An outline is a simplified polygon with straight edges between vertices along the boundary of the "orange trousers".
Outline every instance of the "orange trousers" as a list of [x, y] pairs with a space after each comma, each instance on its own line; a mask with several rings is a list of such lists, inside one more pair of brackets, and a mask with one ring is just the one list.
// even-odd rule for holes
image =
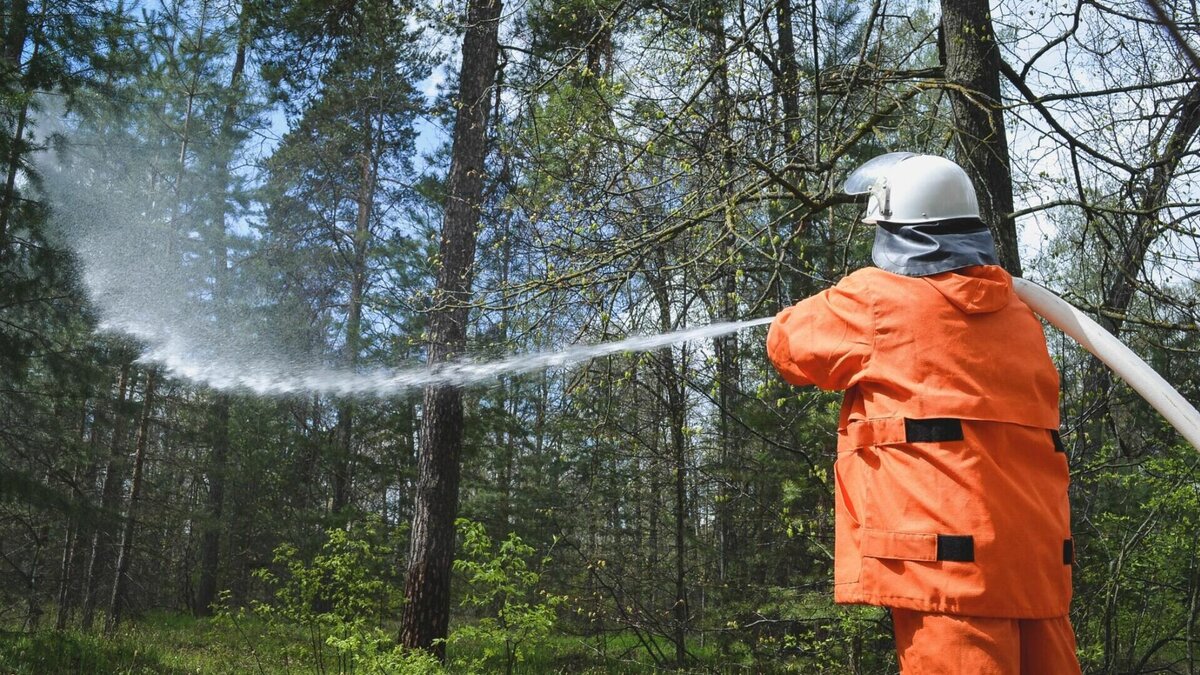
[[1074, 634], [1068, 617], [1049, 619], [1011, 619], [972, 617], [924, 612], [894, 608], [892, 614], [901, 673], [908, 675], [1079, 675], [1081, 671], [1075, 651], [1076, 645]]

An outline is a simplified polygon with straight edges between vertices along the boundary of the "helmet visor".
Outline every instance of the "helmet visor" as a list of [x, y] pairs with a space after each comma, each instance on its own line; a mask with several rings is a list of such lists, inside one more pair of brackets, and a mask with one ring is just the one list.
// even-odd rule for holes
[[851, 195], [868, 194], [878, 179], [899, 162], [918, 155], [918, 153], [906, 152], [893, 152], [878, 156], [864, 163], [850, 174], [843, 185], [843, 193]]

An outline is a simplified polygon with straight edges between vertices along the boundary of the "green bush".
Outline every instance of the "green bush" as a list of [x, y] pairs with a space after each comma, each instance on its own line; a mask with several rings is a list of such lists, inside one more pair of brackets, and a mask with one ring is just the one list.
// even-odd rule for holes
[[[233, 627], [250, 648], [261, 672], [268, 669], [263, 659], [282, 661], [287, 668], [296, 663], [319, 672], [423, 675], [446, 672], [439, 660], [424, 651], [403, 649], [383, 626], [398, 615], [402, 599], [392, 578], [392, 548], [380, 535], [379, 523], [370, 521], [355, 528], [329, 530], [319, 553], [308, 562], [293, 545], [285, 544], [275, 549], [274, 570], [259, 570], [256, 574], [271, 590], [271, 600], [236, 609], [226, 606], [219, 612], [218, 620]], [[481, 524], [461, 519], [456, 523], [463, 539], [463, 558], [454, 562], [454, 569], [465, 576], [467, 588], [462, 602], [483, 612], [478, 621], [460, 626], [447, 638], [452, 672], [510, 672], [535, 650], [548, 647], [557, 607], [565, 599], [537, 589], [542, 576], [531, 565], [544, 565], [548, 559], [535, 560], [535, 551], [513, 533], [497, 546], [486, 534]], [[282, 653], [265, 654], [254, 650], [259, 645], [281, 645]]]
[[[354, 528], [327, 530], [325, 543], [311, 561], [305, 561], [296, 547], [286, 543], [275, 549], [276, 572], [265, 568], [254, 573], [273, 591], [269, 602], [253, 602], [249, 610], [225, 607], [218, 616], [236, 627], [248, 643], [255, 644], [270, 636], [269, 642], [291, 645], [279, 656], [287, 665], [295, 661], [319, 672], [354, 673], [401, 673], [417, 675], [442, 672], [440, 662], [425, 652], [402, 649], [382, 625], [397, 614], [401, 598], [392, 579], [392, 547], [381, 535], [379, 521], [370, 520]], [[252, 626], [261, 626], [267, 635], [249, 635]], [[297, 632], [305, 637], [295, 641]]]
[[[452, 660], [455, 671], [512, 673], [517, 664], [525, 661], [530, 653], [549, 646], [549, 639], [557, 618], [556, 609], [566, 598], [538, 589], [542, 574], [530, 567], [536, 552], [513, 532], [497, 546], [487, 534], [482, 524], [459, 518], [456, 525], [462, 537], [462, 557], [454, 562], [454, 569], [465, 575], [468, 587], [462, 604], [487, 609], [493, 615], [485, 616], [476, 623], [462, 626], [453, 631], [448, 640], [450, 647], [475, 647], [470, 651], [463, 649]], [[550, 559], [542, 557], [537, 564], [544, 566]]]

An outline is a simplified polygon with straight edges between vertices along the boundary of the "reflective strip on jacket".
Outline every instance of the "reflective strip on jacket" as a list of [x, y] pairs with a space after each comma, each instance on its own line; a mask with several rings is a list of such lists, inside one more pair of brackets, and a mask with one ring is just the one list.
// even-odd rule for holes
[[1011, 277], [997, 266], [977, 266], [925, 277], [906, 277], [874, 268], [860, 269], [829, 289], [780, 312], [771, 325], [767, 343], [768, 355], [788, 383], [844, 391], [835, 468], [835, 600], [966, 615], [1017, 618], [1046, 618], [1066, 615], [1071, 596], [1071, 550], [1067, 459], [1058, 438], [1058, 374], [1049, 356], [1040, 322], [1013, 291]]

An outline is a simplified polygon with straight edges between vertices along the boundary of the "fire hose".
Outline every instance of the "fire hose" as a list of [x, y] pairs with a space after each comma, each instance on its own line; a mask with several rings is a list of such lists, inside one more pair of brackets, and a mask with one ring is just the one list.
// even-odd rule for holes
[[1086, 315], [1044, 287], [1020, 278], [1013, 278], [1015, 292], [1032, 310], [1069, 336], [1109, 367], [1152, 406], [1196, 449], [1200, 451], [1200, 412], [1152, 368], [1128, 347]]

